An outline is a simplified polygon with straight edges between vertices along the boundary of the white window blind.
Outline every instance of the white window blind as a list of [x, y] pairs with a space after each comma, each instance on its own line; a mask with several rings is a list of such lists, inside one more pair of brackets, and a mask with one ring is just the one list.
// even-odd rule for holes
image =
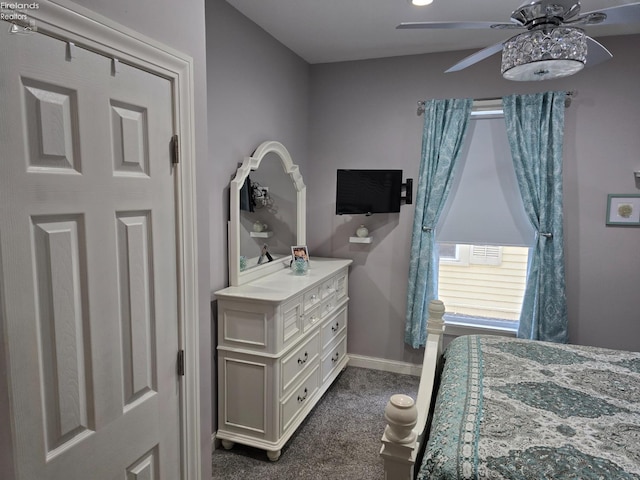
[[470, 264], [491, 265], [500, 265], [502, 261], [502, 246], [484, 245], [471, 245]]
[[503, 116], [493, 113], [489, 116], [475, 115], [471, 118], [465, 146], [461, 155], [451, 190], [437, 227], [437, 238], [438, 242], [461, 243], [481, 245], [498, 245], [529, 246], [533, 244], [534, 231], [525, 214], [516, 179]]

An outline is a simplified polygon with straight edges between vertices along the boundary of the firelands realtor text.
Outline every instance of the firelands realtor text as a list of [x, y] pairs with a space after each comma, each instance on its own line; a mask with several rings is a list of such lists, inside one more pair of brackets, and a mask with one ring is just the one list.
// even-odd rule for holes
[[35, 2], [31, 3], [22, 3], [4, 2], [0, 2], [0, 20], [13, 21], [27, 21], [28, 16], [24, 11], [32, 10], [36, 10], [40, 8], [39, 4]]

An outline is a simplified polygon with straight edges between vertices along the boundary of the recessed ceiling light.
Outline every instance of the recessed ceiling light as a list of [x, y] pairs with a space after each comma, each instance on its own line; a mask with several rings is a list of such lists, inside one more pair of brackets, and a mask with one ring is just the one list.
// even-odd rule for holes
[[410, 0], [413, 5], [418, 6], [423, 6], [431, 4], [434, 1], [432, 0]]

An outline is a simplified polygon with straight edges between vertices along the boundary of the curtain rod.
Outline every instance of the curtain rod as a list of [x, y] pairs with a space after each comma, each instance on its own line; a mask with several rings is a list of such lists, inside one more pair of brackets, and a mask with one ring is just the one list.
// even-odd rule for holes
[[[569, 108], [571, 104], [573, 97], [577, 96], [578, 91], [567, 91], [565, 101], [565, 108]], [[422, 100], [417, 102], [418, 107], [417, 110], [417, 115], [420, 116], [424, 113], [425, 109], [425, 105], [426, 101]], [[487, 101], [500, 101], [503, 99], [500, 97], [488, 97], [484, 98], [478, 98], [474, 99], [474, 102]]]

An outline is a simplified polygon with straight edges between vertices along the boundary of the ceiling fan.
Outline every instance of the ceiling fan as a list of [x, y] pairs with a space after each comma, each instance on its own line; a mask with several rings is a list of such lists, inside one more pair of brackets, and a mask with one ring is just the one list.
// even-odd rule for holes
[[613, 56], [603, 45], [586, 35], [582, 27], [594, 25], [607, 25], [640, 23], [640, 2], [623, 5], [580, 14], [581, 5], [579, 0], [532, 0], [524, 3], [510, 14], [511, 23], [477, 21], [461, 22], [412, 22], [402, 23], [395, 28], [402, 29], [526, 29], [526, 31], [501, 42], [485, 48], [465, 58], [450, 68], [446, 72], [459, 71], [489, 57], [502, 50], [502, 61], [501, 72], [506, 79], [523, 81], [532, 80], [545, 80], [567, 76], [578, 72], [585, 66], [592, 66], [607, 60]]

